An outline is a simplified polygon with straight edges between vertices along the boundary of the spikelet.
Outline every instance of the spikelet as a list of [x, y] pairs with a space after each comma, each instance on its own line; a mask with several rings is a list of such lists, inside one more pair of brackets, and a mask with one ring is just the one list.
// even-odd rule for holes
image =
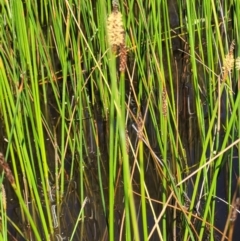
[[120, 53], [119, 59], [120, 57], [119, 64], [119, 71], [121, 72], [125, 72], [126, 67], [127, 63], [127, 52], [125, 44], [121, 44], [119, 50], [119, 55]]
[[108, 40], [109, 44], [112, 49], [113, 53], [117, 54], [119, 51], [119, 70], [120, 72], [124, 72], [126, 68], [127, 60], [127, 51], [125, 43], [125, 33], [123, 25], [122, 16], [122, 15], [119, 10], [119, 5], [118, 0], [113, 0], [112, 2], [113, 6], [113, 10], [111, 14], [109, 16], [107, 20], [107, 30]]
[[143, 131], [144, 125], [141, 113], [139, 112], [137, 120], [137, 125], [138, 133], [138, 137], [141, 141], [143, 138]]
[[235, 61], [235, 66], [236, 70], [240, 70], [240, 57], [237, 57]]
[[126, 128], [125, 132], [126, 144], [126, 149], [128, 155], [129, 153], [129, 146], [130, 148], [129, 139], [128, 131]]
[[16, 185], [15, 180], [15, 179], [9, 166], [7, 162], [6, 162], [4, 157], [2, 153], [0, 153], [0, 165], [5, 173], [6, 176], [11, 185], [14, 186]]
[[240, 198], [238, 198], [240, 197], [236, 198], [234, 206], [232, 209], [230, 219], [231, 222], [235, 222], [237, 218], [238, 212], [238, 210], [240, 206]]
[[[240, 71], [240, 57], [237, 57], [235, 61], [235, 66], [236, 70]], [[238, 91], [240, 91], [240, 77], [238, 77]]]
[[2, 201], [3, 209], [6, 210], [7, 208], [6, 193], [3, 183], [1, 187], [2, 197]]
[[112, 2], [113, 8], [114, 13], [115, 12], [119, 11], [119, 4], [118, 0], [113, 0]]
[[189, 210], [189, 209], [191, 202], [187, 194], [188, 193], [183, 192], [184, 203], [184, 207], [183, 205], [184, 209]]
[[235, 41], [233, 40], [230, 46], [230, 48], [229, 52], [226, 56], [224, 60], [223, 68], [222, 68], [223, 70], [222, 81], [225, 81], [229, 73], [231, 73], [232, 68], [233, 70], [234, 64], [234, 55], [233, 53], [234, 49]]
[[162, 113], [165, 118], [167, 115], [168, 108], [167, 103], [167, 93], [166, 88], [164, 85], [162, 92]]
[[124, 44], [125, 40], [124, 28], [123, 27], [122, 14], [118, 11], [113, 11], [109, 16], [107, 20], [107, 29], [109, 45], [112, 47], [113, 52], [116, 52], [117, 48], [122, 44]]

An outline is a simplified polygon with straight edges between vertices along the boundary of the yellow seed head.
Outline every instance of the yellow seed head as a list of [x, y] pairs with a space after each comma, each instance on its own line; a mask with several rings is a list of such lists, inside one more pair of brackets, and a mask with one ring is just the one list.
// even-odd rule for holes
[[227, 54], [224, 60], [224, 67], [223, 65], [224, 71], [232, 72], [230, 71], [233, 69], [234, 65], [234, 59], [232, 54]]
[[122, 18], [122, 14], [118, 11], [113, 11], [109, 16], [107, 20], [107, 29], [109, 45], [113, 48], [117, 46], [117, 47], [124, 43], [125, 40], [123, 24]]
[[222, 77], [222, 81], [225, 81], [228, 75], [229, 74], [230, 74], [234, 66], [234, 52], [233, 54], [235, 42], [233, 40], [230, 46], [230, 49], [224, 60], [223, 65], [223, 69], [222, 67], [223, 72]]

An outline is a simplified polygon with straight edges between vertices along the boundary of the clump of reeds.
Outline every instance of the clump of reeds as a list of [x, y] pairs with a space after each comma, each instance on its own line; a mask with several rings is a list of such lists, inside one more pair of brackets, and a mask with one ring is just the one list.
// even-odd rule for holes
[[229, 51], [224, 60], [224, 62], [222, 70], [223, 70], [222, 77], [222, 81], [225, 81], [227, 78], [228, 74], [230, 74], [234, 66], [234, 52], [233, 54], [234, 49], [235, 41], [233, 40], [230, 46], [230, 47]]
[[122, 15], [120, 11], [119, 10], [119, 6], [118, 1], [114, 0], [113, 0], [112, 5], [113, 3], [113, 10], [109, 16], [107, 20], [107, 28], [108, 40], [110, 47], [111, 45], [112, 50], [115, 54], [119, 54], [119, 70], [120, 72], [124, 72], [126, 67], [127, 58], [127, 54], [125, 42], [125, 31], [123, 26]]

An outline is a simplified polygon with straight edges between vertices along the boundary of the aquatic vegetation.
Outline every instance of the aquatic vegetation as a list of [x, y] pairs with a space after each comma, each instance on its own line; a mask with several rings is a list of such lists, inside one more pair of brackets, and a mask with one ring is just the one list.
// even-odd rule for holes
[[179, 0], [161, 1], [128, 0], [124, 1], [94, 1], [58, 0], [30, 1], [1, 1], [0, 32], [1, 45], [0, 68], [0, 165], [1, 174], [0, 193], [0, 239], [33, 240], [168, 240], [234, 240], [239, 231], [237, 227], [239, 209], [240, 117], [240, 80], [239, 76], [240, 62], [239, 39], [240, 1]]

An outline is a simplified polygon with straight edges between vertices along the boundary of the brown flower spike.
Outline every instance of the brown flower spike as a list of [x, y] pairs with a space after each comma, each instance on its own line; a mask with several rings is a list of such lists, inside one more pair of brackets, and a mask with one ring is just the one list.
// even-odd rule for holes
[[165, 118], [167, 115], [168, 108], [167, 101], [167, 92], [166, 87], [163, 87], [162, 94], [162, 113]]
[[120, 47], [119, 51], [120, 55], [119, 71], [121, 72], [125, 72], [127, 61], [127, 50], [125, 44], [121, 44]]
[[2, 153], [0, 153], [0, 165], [5, 173], [6, 176], [11, 185], [15, 185], [15, 179], [9, 166], [7, 162], [6, 162], [4, 157]]

